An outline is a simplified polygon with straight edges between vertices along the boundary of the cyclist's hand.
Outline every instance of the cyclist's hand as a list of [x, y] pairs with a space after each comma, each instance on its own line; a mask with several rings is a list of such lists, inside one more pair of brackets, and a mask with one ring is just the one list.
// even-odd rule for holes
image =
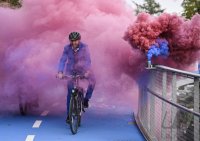
[[88, 70], [84, 75], [84, 77], [88, 78], [90, 74], [90, 72]]
[[56, 78], [61, 79], [63, 79], [63, 75], [64, 76], [62, 72], [58, 72], [58, 75], [57, 73]]

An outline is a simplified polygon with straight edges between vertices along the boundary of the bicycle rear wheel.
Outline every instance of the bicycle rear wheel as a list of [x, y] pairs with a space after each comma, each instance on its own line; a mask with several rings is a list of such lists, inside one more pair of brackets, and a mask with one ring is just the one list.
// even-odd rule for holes
[[79, 116], [78, 107], [77, 103], [78, 105], [76, 98], [73, 96], [72, 95], [70, 102], [69, 116], [70, 122], [70, 127], [72, 134], [76, 134], [78, 130], [79, 120]]

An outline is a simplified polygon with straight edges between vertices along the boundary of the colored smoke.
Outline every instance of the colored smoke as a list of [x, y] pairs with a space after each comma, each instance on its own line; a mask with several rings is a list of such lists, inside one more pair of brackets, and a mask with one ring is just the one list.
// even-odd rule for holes
[[143, 52], [147, 52], [156, 41], [156, 39], [161, 38], [166, 39], [169, 43], [169, 52], [170, 54], [167, 60], [164, 61], [164, 64], [167, 65], [182, 68], [186, 67], [194, 62], [199, 59], [200, 39], [200, 15], [197, 14], [192, 17], [191, 20], [187, 20], [182, 17], [175, 14], [170, 14], [164, 13], [159, 16], [152, 16], [146, 13], [142, 13], [140, 14], [139, 14], [136, 20], [129, 26], [127, 31], [126, 31], [124, 39], [129, 42], [132, 46], [134, 48], [139, 49]]
[[[76, 0], [24, 0], [22, 8], [18, 9], [0, 8], [0, 19], [1, 23], [0, 30], [0, 57], [1, 61], [0, 66], [0, 111], [19, 110], [17, 105], [19, 94], [27, 100], [36, 99], [39, 97], [39, 103], [42, 109], [50, 108], [56, 102], [63, 106], [56, 108], [65, 110], [66, 86], [66, 82], [58, 80], [54, 77], [57, 72], [58, 63], [64, 47], [68, 42], [67, 36], [72, 31], [77, 31], [81, 33], [83, 42], [88, 44], [92, 60], [92, 64], [97, 80], [96, 88], [91, 102], [96, 106], [102, 106], [106, 107], [110, 104], [114, 103], [118, 105], [127, 104], [131, 109], [137, 105], [136, 92], [134, 82], [130, 74], [134, 74], [133, 72], [137, 71], [137, 67], [141, 62], [142, 55], [138, 52], [133, 52], [129, 46], [123, 39], [123, 34], [126, 28], [134, 18], [131, 11], [125, 6], [125, 1], [115, 0], [111, 1], [93, 0], [86, 0], [82, 1]], [[133, 57], [135, 59], [129, 59]]]
[[156, 57], [160, 55], [163, 56], [167, 57], [169, 55], [169, 51], [168, 42], [165, 40], [157, 39], [156, 42], [158, 44], [155, 44], [151, 45], [149, 50], [147, 52], [147, 57], [148, 61], [151, 61], [152, 57], [155, 56], [156, 56]]

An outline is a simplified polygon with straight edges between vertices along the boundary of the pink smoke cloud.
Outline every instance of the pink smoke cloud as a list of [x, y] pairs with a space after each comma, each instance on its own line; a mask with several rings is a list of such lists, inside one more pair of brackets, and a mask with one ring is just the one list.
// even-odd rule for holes
[[194, 15], [191, 20], [186, 20], [182, 17], [178, 16], [175, 14], [170, 14], [164, 13], [157, 17], [152, 16], [146, 13], [142, 13], [140, 14], [139, 14], [136, 20], [128, 29], [124, 37], [132, 46], [134, 48], [142, 50], [142, 52], [146, 52], [152, 44], [154, 44], [156, 39], [159, 38], [166, 38], [169, 43], [170, 54], [169, 59], [165, 60], [165, 64], [169, 65], [172, 64], [177, 67], [184, 67], [191, 64], [199, 58], [199, 55], [198, 55], [200, 47], [200, 15]]
[[[143, 57], [139, 51], [132, 51], [128, 44], [124, 41], [122, 37], [126, 28], [134, 18], [131, 11], [125, 7], [124, 1], [114, 0], [113, 1], [89, 0], [80, 1], [76, 0], [71, 1], [61, 0], [23, 0], [23, 8], [15, 10], [6, 8], [0, 8], [0, 18], [1, 22], [0, 31], [0, 56], [1, 60], [0, 67], [0, 74], [1, 78], [0, 83], [0, 106], [4, 105], [4, 109], [13, 109], [17, 110], [18, 107], [11, 105], [18, 102], [18, 95], [23, 95], [29, 100], [39, 96], [41, 105], [45, 108], [56, 101], [62, 103], [66, 95], [66, 89], [65, 82], [54, 79], [57, 71], [58, 62], [64, 46], [67, 42], [67, 35], [72, 31], [77, 31], [81, 32], [83, 41], [89, 45], [92, 59], [92, 63], [97, 79], [97, 85], [93, 97], [94, 104], [97, 104], [100, 99], [104, 100], [99, 104], [113, 102], [124, 103], [130, 103], [126, 105], [130, 105], [136, 106], [136, 89], [132, 77], [136, 74], [133, 72], [140, 72], [137, 66], [141, 64]], [[65, 102], [62, 106], [65, 107]]]

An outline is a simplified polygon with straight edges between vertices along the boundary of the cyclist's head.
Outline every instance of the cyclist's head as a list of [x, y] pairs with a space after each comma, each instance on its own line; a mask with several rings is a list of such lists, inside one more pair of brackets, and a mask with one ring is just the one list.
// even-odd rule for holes
[[69, 39], [71, 43], [72, 46], [76, 48], [76, 46], [77, 48], [80, 42], [81, 37], [80, 33], [76, 32], [71, 32], [69, 35]]
[[80, 40], [81, 38], [81, 37], [80, 33], [76, 32], [71, 32], [69, 35], [69, 40], [72, 41]]

